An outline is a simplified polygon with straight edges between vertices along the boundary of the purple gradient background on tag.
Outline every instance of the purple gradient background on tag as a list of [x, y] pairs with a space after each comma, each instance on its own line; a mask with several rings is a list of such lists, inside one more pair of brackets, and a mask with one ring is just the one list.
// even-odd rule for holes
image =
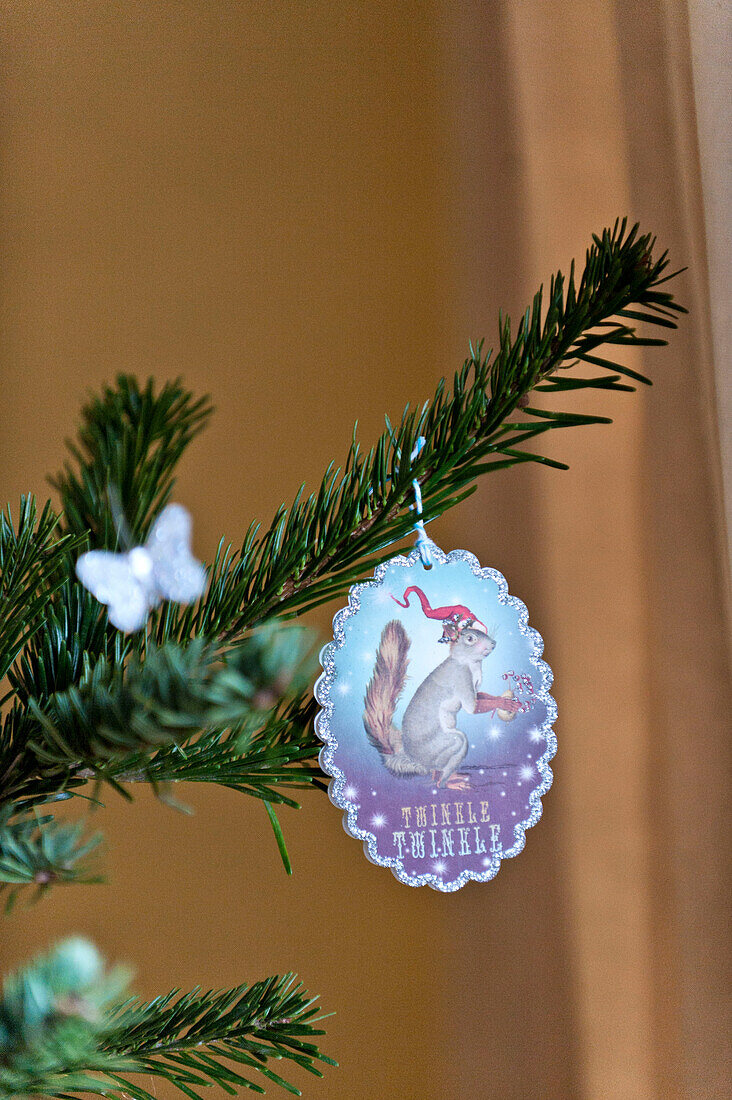
[[[376, 837], [379, 857], [400, 857], [404, 870], [411, 875], [433, 874], [446, 882], [454, 880], [464, 869], [483, 874], [497, 856], [511, 849], [519, 837], [515, 826], [526, 825], [534, 807], [529, 797], [543, 782], [536, 763], [546, 753], [547, 706], [534, 696], [543, 688], [541, 672], [531, 663], [532, 641], [519, 631], [519, 610], [499, 601], [496, 581], [475, 575], [466, 562], [448, 562], [427, 571], [419, 564], [388, 570], [381, 585], [362, 589], [359, 610], [344, 623], [344, 644], [334, 653], [335, 678], [330, 687], [330, 733], [338, 742], [332, 759], [346, 777], [344, 796], [357, 806], [357, 826]], [[440, 644], [441, 623], [426, 617], [415, 597], [407, 610], [393, 601], [414, 583], [423, 589], [432, 606], [464, 604], [486, 625], [497, 648], [483, 662], [483, 678], [479, 690], [498, 696], [510, 686], [519, 701], [532, 701], [532, 707], [506, 723], [492, 713], [471, 715], [460, 709], [456, 726], [468, 736], [469, 750], [459, 770], [470, 777], [471, 789], [463, 791], [437, 788], [429, 776], [399, 777], [388, 772], [376, 748], [369, 742], [363, 726], [364, 693], [372, 673], [382, 628], [391, 618], [401, 620], [411, 641], [408, 679], [393, 720], [397, 726], [418, 684], [449, 655], [448, 645]], [[531, 692], [524, 678], [530, 678], [535, 693]]]

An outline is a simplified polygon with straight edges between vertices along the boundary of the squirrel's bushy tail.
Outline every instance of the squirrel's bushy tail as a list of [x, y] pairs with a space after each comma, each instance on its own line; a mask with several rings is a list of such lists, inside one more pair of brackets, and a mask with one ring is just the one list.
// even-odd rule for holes
[[386, 767], [395, 774], [407, 775], [420, 774], [423, 770], [407, 756], [403, 749], [401, 732], [393, 723], [394, 713], [405, 684], [408, 664], [409, 639], [403, 626], [398, 620], [392, 620], [383, 628], [373, 673], [368, 685], [365, 697], [364, 725], [369, 739], [378, 750]]

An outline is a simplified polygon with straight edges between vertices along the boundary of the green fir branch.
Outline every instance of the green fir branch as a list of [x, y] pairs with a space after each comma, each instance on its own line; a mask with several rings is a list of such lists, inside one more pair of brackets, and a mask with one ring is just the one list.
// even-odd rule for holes
[[98, 883], [102, 880], [88, 858], [101, 841], [99, 834], [86, 838], [84, 825], [59, 822], [50, 815], [31, 814], [15, 817], [13, 809], [7, 806], [0, 814], [0, 893], [6, 893], [6, 912], [12, 908], [22, 887], [36, 887], [36, 897], [43, 893], [52, 885], [62, 883]]
[[114, 1004], [127, 983], [125, 971], [106, 972], [95, 948], [84, 940], [68, 940], [6, 980], [0, 1005], [0, 1099], [5, 1100], [21, 1095], [64, 1097], [80, 1093], [156, 1100], [155, 1094], [133, 1079], [140, 1075], [168, 1081], [190, 1098], [200, 1097], [200, 1088], [216, 1084], [232, 1095], [238, 1087], [264, 1094], [262, 1081], [275, 1083], [296, 1096], [301, 1092], [271, 1068], [271, 1062], [287, 1061], [319, 1077], [323, 1074], [316, 1063], [337, 1064], [320, 1052], [314, 1040], [321, 1036], [317, 1003], [290, 974], [227, 990], [181, 994], [178, 990], [145, 1003], [133, 998]]
[[67, 529], [79, 535], [90, 533], [94, 548], [116, 549], [123, 535], [142, 543], [156, 516], [169, 500], [175, 483], [173, 472], [188, 444], [204, 427], [212, 411], [208, 397], [195, 400], [178, 380], [168, 383], [156, 394], [152, 378], [142, 390], [134, 376], [119, 375], [114, 388], [106, 387], [101, 397], [92, 396], [82, 411], [82, 423], [77, 442], [66, 441], [73, 460], [65, 463], [62, 471], [50, 480], [59, 493]]
[[149, 782], [158, 787], [171, 783], [213, 783], [271, 802], [299, 808], [299, 803], [285, 794], [283, 789], [303, 789], [313, 784], [322, 785], [322, 772], [312, 761], [316, 740], [313, 730], [315, 706], [311, 695], [278, 705], [266, 716], [251, 711], [234, 729], [205, 730], [183, 745], [168, 745], [153, 753], [139, 753], [119, 758], [103, 774], [119, 783]]
[[6, 676], [16, 658], [42, 622], [52, 593], [61, 584], [60, 567], [79, 540], [68, 536], [60, 538], [58, 528], [59, 522], [48, 501], [38, 516], [34, 497], [21, 496], [17, 527], [14, 523], [10, 507], [0, 514], [0, 681]]
[[16, 700], [26, 707], [31, 699], [46, 700], [79, 684], [88, 676], [90, 666], [102, 659], [119, 668], [135, 648], [132, 640], [110, 626], [105, 611], [94, 597], [68, 573], [74, 564], [67, 558], [63, 581], [44, 605], [42, 626], [29, 640], [14, 666], [9, 670], [8, 678]]
[[99, 1049], [105, 1014], [118, 999], [127, 985], [128, 975], [123, 969], [105, 971], [100, 955], [92, 945], [80, 938], [71, 938], [4, 979], [0, 1005], [0, 1095], [3, 1099], [38, 1094], [61, 1097], [71, 1091], [93, 1091], [94, 1079], [89, 1074], [101, 1060]]
[[[134, 1062], [137, 1072], [164, 1078], [190, 1096], [199, 1096], [198, 1087], [216, 1083], [232, 1094], [242, 1087], [261, 1094], [266, 1089], [251, 1076], [256, 1074], [298, 1096], [300, 1091], [269, 1067], [271, 1061], [288, 1060], [319, 1078], [323, 1076], [316, 1063], [335, 1065], [311, 1040], [325, 1033], [314, 1025], [321, 1020], [315, 998], [309, 996], [292, 973], [224, 991], [204, 993], [198, 990], [181, 995], [176, 991], [148, 1003], [123, 1006], [111, 1019], [103, 1045], [104, 1053]], [[134, 1100], [156, 1100], [147, 1090], [135, 1087]], [[114, 1074], [122, 1093], [127, 1092], [130, 1082]]]
[[[638, 335], [632, 321], [674, 329], [675, 315], [685, 311], [662, 286], [668, 279], [668, 255], [653, 259], [654, 240], [621, 222], [594, 239], [578, 285], [573, 266], [567, 279], [559, 271], [550, 283], [546, 307], [541, 289], [521, 320], [514, 338], [509, 318], [499, 320], [498, 352], [484, 354], [479, 343], [455, 377], [451, 391], [442, 379], [432, 400], [417, 410], [406, 409], [398, 425], [388, 428], [365, 455], [354, 438], [343, 469], [329, 467], [318, 490], [306, 497], [303, 485], [289, 509], [283, 505], [264, 534], [252, 523], [238, 552], [220, 548], [207, 591], [197, 607], [164, 611], [157, 620], [158, 638], [181, 637], [210, 628], [232, 642], [244, 631], [266, 617], [300, 614], [343, 593], [377, 563], [391, 556], [390, 547], [410, 533], [414, 520], [409, 508], [414, 477], [420, 480], [425, 522], [435, 518], [473, 492], [477, 477], [524, 462], [538, 462], [559, 468], [565, 465], [524, 447], [553, 429], [610, 422], [607, 418], [541, 409], [529, 404], [531, 391], [563, 393], [574, 389], [633, 390], [621, 377], [650, 384], [646, 377], [616, 360], [628, 348], [663, 345], [666, 340]], [[573, 378], [560, 373], [580, 362], [600, 369], [594, 377]], [[427, 442], [413, 463], [406, 460], [421, 435]]]
[[91, 779], [107, 781], [128, 797], [124, 784], [143, 781], [158, 785], [176, 781], [215, 782], [270, 800], [294, 803], [273, 789], [279, 784], [302, 786], [319, 777], [320, 770], [299, 762], [313, 755], [312, 704], [299, 696], [282, 706], [277, 702], [284, 693], [300, 693], [311, 670], [303, 655], [310, 649], [309, 634], [300, 628], [280, 628], [256, 631], [227, 658], [203, 638], [194, 639], [186, 646], [168, 641], [158, 648], [153, 642], [123, 664], [103, 658], [85, 664], [78, 683], [41, 698], [29, 697], [25, 711], [17, 707], [9, 715], [3, 731], [8, 755], [14, 756], [14, 767], [6, 776], [1, 800], [28, 807], [64, 791], [72, 793], [81, 782]]

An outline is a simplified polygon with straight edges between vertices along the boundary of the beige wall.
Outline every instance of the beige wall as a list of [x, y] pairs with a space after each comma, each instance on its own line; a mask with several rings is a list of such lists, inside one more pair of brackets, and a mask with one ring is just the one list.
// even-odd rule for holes
[[197, 549], [209, 555], [222, 532], [233, 539], [345, 452], [355, 418], [365, 443], [408, 401], [422, 401], [462, 361], [469, 336], [494, 336], [497, 308], [521, 311], [541, 279], [583, 252], [590, 233], [624, 212], [642, 220], [689, 270], [677, 288], [693, 311], [670, 347], [643, 357], [657, 384], [648, 394], [588, 402], [617, 422], [551, 441], [571, 471], [508, 471], [434, 526], [443, 547], [466, 546], [504, 571], [546, 639], [560, 710], [556, 783], [524, 853], [491, 883], [445, 897], [408, 889], [366, 862], [326, 798], [313, 793], [300, 813], [284, 815], [296, 875], [285, 879], [261, 808], [226, 791], [185, 791], [197, 815], [182, 817], [142, 795], [130, 809], [112, 797], [97, 818], [107, 833], [110, 886], [62, 891], [4, 924], [4, 966], [71, 929], [92, 935], [111, 956], [135, 962], [144, 994], [175, 985], [221, 985], [295, 967], [333, 1012], [325, 1048], [344, 1064], [323, 1083], [303, 1082], [311, 1097], [525, 1100], [687, 1100], [724, 1094], [723, 736], [728, 708], [719, 489], [702, 220], [685, 7], [680, 3], [547, 0], [507, 3], [50, 3], [2, 3], [2, 216], [0, 498], [31, 488], [42, 495], [86, 391], [122, 370], [184, 379], [215, 397], [217, 417], [184, 462], [177, 495], [195, 514]]

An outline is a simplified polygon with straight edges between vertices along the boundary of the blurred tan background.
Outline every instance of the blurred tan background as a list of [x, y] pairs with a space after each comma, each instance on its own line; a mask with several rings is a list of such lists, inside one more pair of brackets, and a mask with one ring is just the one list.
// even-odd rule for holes
[[560, 713], [554, 787], [523, 854], [492, 882], [447, 896], [407, 888], [367, 862], [325, 797], [315, 792], [284, 819], [296, 874], [286, 879], [262, 809], [247, 798], [210, 788], [181, 791], [197, 814], [182, 817], [141, 794], [130, 808], [111, 795], [98, 820], [107, 833], [109, 886], [61, 890], [2, 925], [3, 968], [72, 930], [92, 936], [111, 957], [134, 962], [145, 995], [177, 985], [219, 986], [294, 968], [335, 1014], [323, 1047], [343, 1064], [322, 1082], [299, 1078], [307, 1097], [361, 1100], [682, 1100], [728, 1096], [724, 794], [729, 705], [724, 530], [704, 228], [687, 4], [650, 0], [453, 0], [389, 3], [111, 2], [0, 2], [2, 55], [0, 499], [45, 490], [86, 393], [123, 370], [163, 379], [180, 373], [195, 391], [211, 391], [219, 411], [183, 465], [176, 497], [193, 510], [198, 553], [209, 556], [222, 532], [233, 540], [345, 453], [355, 418], [366, 445], [407, 401], [422, 401], [463, 360], [469, 337], [495, 337], [498, 307], [518, 315], [555, 268], [583, 255], [591, 234], [623, 213], [640, 220], [688, 271], [675, 287], [692, 312], [667, 348], [642, 357], [656, 385], [640, 395], [592, 396], [585, 407], [615, 417], [615, 425], [555, 434], [551, 452], [572, 463], [569, 473], [526, 468], [501, 474], [433, 528], [443, 548], [467, 547], [506, 574], [545, 639]]

